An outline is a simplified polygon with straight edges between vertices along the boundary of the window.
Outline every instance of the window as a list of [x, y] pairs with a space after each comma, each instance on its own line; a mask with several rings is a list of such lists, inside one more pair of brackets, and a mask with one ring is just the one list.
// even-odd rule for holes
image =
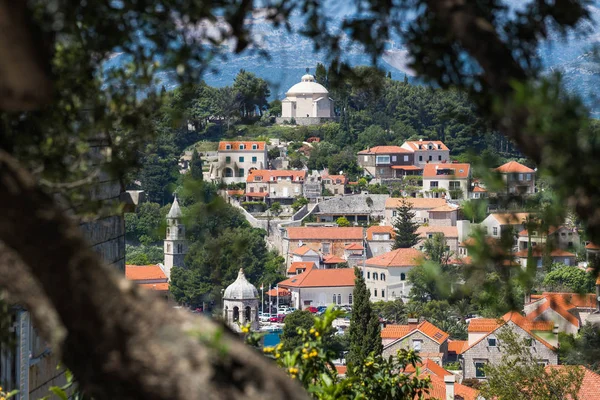
[[337, 304], [340, 305], [342, 303], [341, 298], [341, 294], [338, 294], [337, 297]]
[[497, 343], [496, 338], [489, 338], [487, 340], [488, 342], [488, 346], [491, 347], [496, 347]]
[[233, 308], [233, 321], [239, 321], [239, 309], [237, 306]]
[[437, 181], [431, 181], [430, 184], [430, 188], [438, 188], [439, 182]]
[[335, 304], [336, 304], [336, 294], [333, 294], [333, 299], [332, 303]]
[[244, 162], [244, 157], [242, 156], [239, 157], [239, 162]]
[[532, 177], [531, 175], [533, 175], [529, 173], [527, 174], [526, 175], [526, 179], [527, 181], [531, 181]]
[[422, 345], [422, 340], [420, 340], [414, 339], [412, 342], [413, 347], [412, 345], [414, 351], [418, 352], [421, 351]]
[[395, 217], [397, 216], [397, 211], [395, 210], [393, 211], [392, 212], [392, 216]]
[[370, 279], [370, 272], [367, 272], [367, 279]]
[[392, 162], [396, 162], [397, 160], [397, 156], [392, 156], [391, 159]]
[[382, 288], [381, 293], [381, 297], [384, 298], [385, 296], [385, 292]]
[[368, 162], [369, 156], [365, 155], [364, 158], [364, 162]]
[[450, 181], [449, 184], [449, 189], [451, 190], [455, 190], [460, 189], [460, 181]]
[[380, 275], [380, 280], [385, 281], [385, 275], [386, 274], [382, 273]]
[[253, 144], [252, 147], [253, 151], [254, 150], [258, 149], [258, 145], [257, 144]]
[[493, 236], [497, 236], [498, 234], [498, 227], [493, 227]]
[[404, 156], [403, 157], [404, 162], [408, 162], [409, 160], [409, 156], [406, 155]]
[[419, 161], [423, 161], [423, 157], [421, 154], [419, 157]]
[[485, 374], [484, 367], [486, 363], [484, 362], [475, 362], [475, 374], [476, 378], [485, 378]]
[[250, 187], [250, 193], [254, 193], [255, 189], [254, 187]]
[[520, 173], [519, 176], [518, 180], [521, 181], [525, 180], [524, 179], [524, 174]]
[[330, 252], [330, 243], [322, 243], [322, 250], [323, 254], [329, 254]]
[[441, 149], [441, 145], [439, 143], [437, 146], [438, 149]]
[[225, 163], [230, 163], [231, 161], [231, 157], [229, 156], [227, 156], [225, 160], [227, 162]]
[[432, 161], [432, 157], [431, 154], [429, 157], [429, 161]]
[[428, 149], [431, 150], [433, 149], [433, 145], [429, 144]]
[[240, 150], [244, 150], [245, 149], [245, 145], [244, 144], [240, 144], [239, 148]]
[[375, 271], [373, 274], [373, 278], [374, 280], [378, 280], [378, 275]]
[[406, 279], [406, 275], [405, 273], [401, 273], [400, 276], [401, 281], [407, 280]]
[[440, 155], [438, 155], [438, 161], [441, 161], [442, 160], [442, 156]]
[[390, 156], [388, 155], [384, 155], [382, 156], [376, 156], [376, 165], [383, 164], [390, 164]]
[[257, 158], [258, 157], [254, 156], [252, 158], [252, 163], [257, 163]]
[[238, 176], [240, 177], [244, 177], [245, 175], [244, 176], [245, 170], [242, 168], [241, 167], [238, 171]]
[[348, 302], [351, 306], [353, 302], [353, 295], [350, 293], [349, 295]]
[[377, 297], [377, 289], [374, 289], [374, 297]]

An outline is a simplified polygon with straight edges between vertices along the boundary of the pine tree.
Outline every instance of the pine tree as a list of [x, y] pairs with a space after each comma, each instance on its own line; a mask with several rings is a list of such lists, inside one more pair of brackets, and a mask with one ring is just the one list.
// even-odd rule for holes
[[383, 349], [381, 338], [379, 318], [372, 308], [370, 301], [370, 295], [360, 269], [355, 267], [355, 286], [353, 292], [353, 306], [352, 315], [349, 328], [349, 351], [347, 355], [347, 362], [351, 367], [347, 370], [352, 372], [352, 366], [356, 366], [363, 362], [371, 353], [376, 356], [381, 354]]
[[195, 150], [194, 149], [190, 163], [190, 173], [192, 177], [193, 178], [197, 180], [203, 180], [202, 164], [202, 160], [197, 151]]
[[405, 248], [410, 248], [417, 244], [419, 235], [415, 232], [419, 228], [419, 224], [413, 221], [415, 214], [412, 210], [412, 206], [408, 202], [402, 201], [400, 206], [396, 209], [397, 216], [393, 224], [395, 235], [395, 240], [392, 249]]

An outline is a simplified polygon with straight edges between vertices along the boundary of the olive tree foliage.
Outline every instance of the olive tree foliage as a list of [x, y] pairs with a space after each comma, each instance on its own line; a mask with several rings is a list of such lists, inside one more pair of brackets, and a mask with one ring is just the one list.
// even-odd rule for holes
[[[105, 173], [121, 175], [135, 165], [140, 147], [153, 136], [151, 116], [160, 104], [162, 93], [153, 89], [156, 72], [163, 68], [175, 71], [183, 84], [197, 80], [205, 70], [226, 59], [226, 51], [262, 51], [249, 22], [255, 2], [219, 0], [209, 2], [128, 0], [114, 1], [33, 0], [28, 2], [0, 0], [2, 20], [0, 87], [0, 184], [2, 188], [0, 230], [2, 288], [15, 300], [28, 307], [42, 336], [59, 352], [86, 392], [97, 398], [304, 398], [308, 396], [284, 375], [213, 322], [201, 317], [196, 327], [189, 316], [175, 312], [111, 272], [86, 245], [75, 223], [63, 213], [70, 204], [84, 217], [92, 210], [103, 216], [105, 210], [89, 200], [86, 186]], [[550, 25], [561, 33], [570, 31], [589, 16], [581, 0], [532, 1], [512, 15], [500, 0], [423, 0], [391, 2], [372, 0], [356, 3], [356, 12], [342, 21], [341, 29], [330, 29], [332, 21], [321, 1], [261, 1], [261, 15], [275, 26], [292, 29], [287, 20], [293, 11], [300, 11], [304, 25], [301, 33], [313, 39], [315, 48], [328, 54], [332, 65], [326, 79], [333, 88], [341, 75], [353, 73], [343, 62], [346, 46], [359, 44], [375, 60], [393, 34], [401, 36], [413, 61], [411, 66], [420, 78], [445, 88], [454, 87], [467, 91], [480, 113], [540, 167], [562, 203], [569, 202], [587, 226], [590, 239], [600, 243], [599, 169], [594, 167], [600, 148], [598, 137], [580, 100], [565, 93], [558, 78], [542, 76], [536, 51], [539, 40], [546, 37]], [[117, 50], [132, 60], [127, 66], [103, 70], [103, 63]], [[103, 152], [89, 151], [95, 142], [107, 146]]]

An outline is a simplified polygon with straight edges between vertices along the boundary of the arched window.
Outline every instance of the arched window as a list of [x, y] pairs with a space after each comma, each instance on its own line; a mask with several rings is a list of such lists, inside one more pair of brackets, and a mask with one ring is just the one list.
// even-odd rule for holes
[[332, 300], [333, 304], [336, 304], [336, 294], [333, 294], [333, 302]]
[[373, 274], [373, 278], [374, 280], [378, 280], [378, 275], [375, 271]]
[[370, 272], [367, 272], [367, 279], [370, 279]]
[[342, 300], [341, 299], [341, 294], [338, 294], [337, 296], [338, 304], [341, 304]]
[[236, 305], [233, 309], [233, 321], [235, 322], [239, 321], [239, 309]]
[[401, 281], [407, 280], [406, 279], [406, 275], [405, 273], [401, 273], [400, 275]]
[[353, 302], [353, 296], [350, 292], [348, 302], [351, 306]]
[[248, 305], [245, 309], [244, 322], [250, 322], [251, 320], [251, 309]]
[[380, 275], [380, 279], [383, 281], [385, 281], [386, 278], [384, 273], [381, 273]]
[[381, 292], [381, 297], [384, 298], [385, 298], [385, 290], [382, 289]]
[[169, 242], [167, 245], [167, 253], [170, 253], [171, 251], [171, 245]]
[[170, 228], [167, 228], [167, 236], [171, 235], [170, 234]]
[[374, 289], [374, 297], [377, 297], [377, 289]]

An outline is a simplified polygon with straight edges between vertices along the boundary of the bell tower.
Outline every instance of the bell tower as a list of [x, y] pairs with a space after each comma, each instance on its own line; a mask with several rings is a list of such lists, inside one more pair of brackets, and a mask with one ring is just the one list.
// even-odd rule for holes
[[174, 200], [170, 210], [166, 217], [167, 223], [166, 234], [166, 238], [164, 241], [164, 272], [170, 280], [170, 272], [173, 267], [184, 267], [184, 259], [187, 252], [187, 242], [185, 238], [185, 227], [182, 223], [182, 214], [176, 194], [174, 196]]

